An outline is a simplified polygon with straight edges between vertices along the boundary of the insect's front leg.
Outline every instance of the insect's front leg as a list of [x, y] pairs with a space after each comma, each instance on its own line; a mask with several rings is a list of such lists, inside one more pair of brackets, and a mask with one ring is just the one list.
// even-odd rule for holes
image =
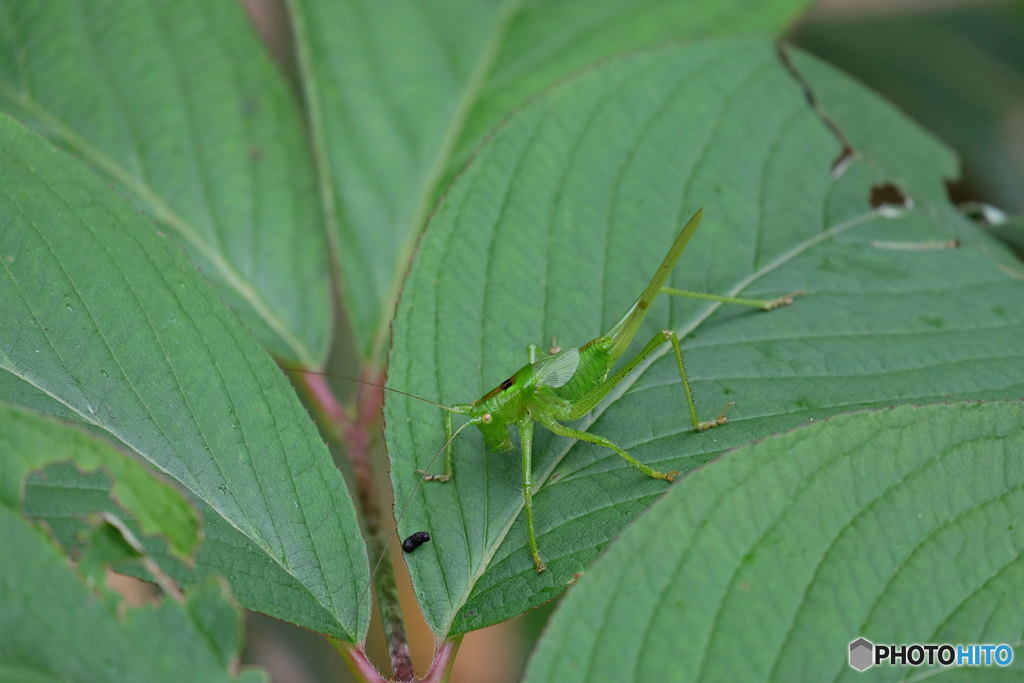
[[528, 417], [518, 425], [521, 443], [522, 457], [522, 481], [527, 524], [529, 547], [537, 572], [542, 572], [547, 568], [539, 554], [534, 525], [532, 501], [532, 451], [533, 421]]
[[445, 469], [444, 474], [438, 475], [429, 473], [425, 470], [416, 470], [417, 473], [423, 475], [423, 481], [447, 482], [454, 476], [453, 457], [453, 442], [455, 433], [453, 430], [453, 415], [457, 413], [460, 414], [465, 414], [472, 406], [468, 404], [457, 404], [452, 406], [450, 411], [445, 411], [444, 420], [445, 443], [444, 447], [445, 453]]

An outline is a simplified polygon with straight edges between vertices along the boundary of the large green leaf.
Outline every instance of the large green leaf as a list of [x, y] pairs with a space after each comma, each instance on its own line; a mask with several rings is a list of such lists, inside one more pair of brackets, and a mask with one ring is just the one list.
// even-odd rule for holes
[[[722, 451], [804, 423], [856, 408], [962, 398], [1024, 397], [1022, 269], [999, 244], [958, 215], [945, 199], [943, 180], [956, 174], [954, 157], [910, 121], [847, 78], [799, 53], [791, 55], [797, 77], [769, 42], [730, 39], [652, 50], [608, 62], [534, 101], [490, 139], [447, 194], [424, 236], [397, 311], [389, 373], [389, 385], [446, 403], [472, 401], [525, 363], [527, 343], [578, 345], [606, 330], [640, 293], [684, 221], [701, 205], [706, 217], [673, 276], [674, 287], [763, 298], [804, 290], [794, 305], [768, 313], [668, 297], [656, 302], [638, 336], [645, 341], [664, 326], [680, 332], [698, 407], [706, 420], [735, 399], [728, 424], [709, 433], [692, 432], [674, 358], [664, 348], [577, 426], [604, 435], [658, 470], [690, 470]], [[540, 428], [534, 452], [535, 506], [540, 549], [549, 569], [538, 576], [527, 551], [518, 453], [487, 454], [475, 429], [455, 441], [456, 476], [452, 484], [418, 483], [415, 469], [426, 467], [444, 439], [440, 411], [399, 396], [388, 396], [385, 414], [397, 505], [413, 497], [400, 526], [404, 534], [426, 528], [433, 541], [406, 558], [427, 621], [438, 634], [457, 633], [506, 619], [557, 595], [667, 484], [645, 478], [609, 450], [554, 437]], [[908, 196], [907, 207], [871, 206], [872, 187], [889, 184]]]
[[368, 355], [380, 353], [400, 282], [417, 236], [443, 185], [490, 130], [530, 98], [577, 71], [624, 51], [686, 38], [747, 32], [779, 33], [808, 1], [800, 0], [702, 2], [607, 0], [492, 0], [487, 2], [459, 0], [291, 0], [289, 4], [299, 52], [304, 90], [321, 168], [322, 188], [332, 231], [339, 245], [345, 302], [359, 347]]
[[[848, 643], [862, 636], [875, 643], [1020, 643], [1024, 625], [1024, 526], [1024, 403], [936, 405], [843, 416], [733, 452], [684, 480], [639, 519], [571, 591], [555, 615], [526, 676], [530, 681], [858, 680], [859, 673], [847, 665]], [[875, 681], [928, 675], [912, 668], [882, 666], [869, 671]], [[1006, 672], [971, 669], [971, 681], [987, 673], [1001, 681]]]
[[[32, 529], [15, 511], [0, 505], [0, 533], [6, 546], [0, 557], [0, 627], [5, 635], [0, 641], [0, 679], [15, 681], [55, 680], [110, 681], [180, 681], [184, 662], [192, 678], [205, 681], [239, 680], [229, 672], [236, 663], [240, 645], [241, 619], [238, 609], [231, 605], [222, 585], [212, 580], [191, 591], [183, 604], [167, 598], [159, 605], [120, 610], [116, 596], [101, 586], [88, 586], [40, 529]], [[228, 653], [219, 647], [222, 628], [234, 628], [234, 648]], [[240, 678], [251, 682], [268, 680], [261, 672], [249, 671]]]
[[126, 446], [189, 491], [201, 510], [205, 537], [191, 582], [211, 573], [223, 573], [244, 606], [349, 640], [362, 640], [368, 618], [367, 561], [352, 502], [320, 436], [279, 369], [171, 241], [91, 172], [8, 117], [0, 116], [0, 389], [0, 399], [78, 422]]
[[0, 5], [0, 107], [100, 171], [123, 193], [131, 195], [142, 210], [175, 236], [239, 318], [274, 355], [312, 367], [325, 355], [330, 334], [329, 271], [315, 178], [297, 106], [235, 2], [116, 0], [50, 3], [1, 0]]
[[[0, 644], [0, 680], [179, 680], [181, 660], [188, 659], [191, 672], [205, 680], [229, 680], [242, 645], [241, 616], [220, 581], [210, 581], [189, 591], [184, 602], [165, 594], [163, 604], [129, 610], [118, 595], [106, 589], [104, 569], [124, 566], [120, 561], [138, 556], [140, 533], [159, 535], [180, 553], [190, 553], [198, 541], [195, 513], [183, 498], [149, 468], [73, 426], [26, 411], [0, 405], [0, 525], [6, 549], [0, 561], [0, 625], [5, 635]], [[45, 523], [33, 528], [24, 517], [40, 519]], [[84, 478], [79, 469], [93, 473]], [[253, 680], [265, 680], [254, 672]]]

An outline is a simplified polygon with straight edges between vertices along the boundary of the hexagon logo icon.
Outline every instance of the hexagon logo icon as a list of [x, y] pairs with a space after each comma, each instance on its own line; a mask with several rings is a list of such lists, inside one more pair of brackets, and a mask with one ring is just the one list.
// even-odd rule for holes
[[873, 665], [873, 644], [865, 638], [861, 637], [849, 643], [849, 665], [858, 671], [862, 672]]

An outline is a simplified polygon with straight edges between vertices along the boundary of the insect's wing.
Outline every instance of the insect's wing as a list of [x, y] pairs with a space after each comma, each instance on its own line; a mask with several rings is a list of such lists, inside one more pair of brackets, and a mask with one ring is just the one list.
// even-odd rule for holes
[[560, 387], [569, 382], [575, 373], [580, 363], [580, 356], [578, 347], [573, 347], [564, 350], [554, 355], [543, 358], [533, 364], [533, 368], [536, 384], [555, 388]]

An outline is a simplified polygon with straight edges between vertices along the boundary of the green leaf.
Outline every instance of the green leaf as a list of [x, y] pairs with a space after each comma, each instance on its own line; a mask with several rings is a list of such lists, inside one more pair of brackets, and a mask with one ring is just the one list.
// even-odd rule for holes
[[530, 98], [576, 72], [621, 52], [688, 38], [737, 33], [779, 33], [808, 2], [801, 0], [752, 3], [742, 0], [708, 3], [681, 3], [671, 0], [637, 3], [626, 0], [599, 0], [475, 2], [462, 0], [398, 0], [293, 0], [289, 3], [300, 61], [301, 76], [321, 170], [322, 190], [341, 263], [345, 303], [358, 344], [366, 357], [380, 356], [400, 282], [422, 226], [444, 186], [489, 131]]
[[236, 314], [268, 350], [283, 360], [315, 367], [325, 355], [330, 334], [329, 267], [322, 233], [315, 176], [296, 104], [237, 3], [183, 0], [167, 3], [129, 0], [121, 2], [69, 3], [0, 2], [0, 107], [92, 166], [174, 236]]
[[[942, 405], [845, 415], [732, 452], [681, 482], [644, 514], [569, 592], [553, 618], [528, 671], [527, 681], [652, 680], [855, 680], [860, 674], [847, 666], [848, 644], [860, 636], [876, 643], [1019, 643], [1024, 623], [1020, 606], [1024, 593], [1024, 404], [1019, 403]], [[892, 679], [940, 673], [899, 667], [870, 670], [874, 677]]]
[[[48, 480], [48, 492], [36, 501], [33, 517], [54, 516], [54, 524], [69, 520], [67, 505], [69, 496], [95, 492], [102, 499], [112, 496], [120, 507], [136, 519], [142, 532], [150, 536], [160, 535], [166, 537], [172, 554], [183, 560], [189, 560], [198, 546], [198, 520], [195, 511], [177, 490], [155, 477], [154, 473], [106, 443], [75, 429], [67, 429], [54, 420], [5, 406], [0, 406], [0, 492], [0, 503], [15, 511], [21, 509], [25, 480], [28, 473], [51, 463], [70, 461], [82, 472], [102, 470], [109, 474], [108, 484], [83, 491], [61, 480]], [[75, 531], [71, 530], [64, 537], [65, 546]], [[98, 509], [92, 505], [87, 512]]]
[[[184, 661], [192, 678], [205, 681], [239, 680], [229, 671], [236, 666], [240, 645], [241, 614], [232, 606], [222, 585], [212, 580], [191, 591], [183, 604], [165, 598], [161, 604], [120, 610], [113, 594], [98, 586], [88, 587], [41, 531], [33, 529], [11, 509], [0, 505], [0, 532], [6, 548], [0, 557], [0, 629], [5, 635], [0, 641], [0, 675], [16, 680], [119, 680], [180, 681]], [[268, 680], [259, 671], [247, 671], [241, 678], [248, 681]], [[234, 632], [234, 638], [222, 632], [226, 629]]]
[[[848, 410], [901, 403], [1024, 396], [1020, 266], [1000, 244], [962, 218], [944, 198], [943, 179], [956, 175], [956, 160], [944, 147], [850, 79], [800, 53], [790, 54], [791, 67], [766, 40], [720, 40], [647, 51], [605, 63], [535, 100], [489, 140], [446, 195], [423, 238], [396, 315], [388, 379], [391, 386], [447, 404], [470, 401], [497, 385], [526, 361], [526, 344], [580, 345], [607, 329], [636, 299], [681, 227], [698, 207], [706, 207], [705, 219], [672, 276], [672, 287], [763, 299], [803, 290], [793, 305], [768, 313], [665, 296], [653, 305], [633, 349], [667, 326], [680, 334], [698, 410], [706, 420], [734, 400], [727, 425], [709, 432], [693, 433], [674, 358], [666, 345], [576, 426], [606, 437], [658, 470], [691, 470], [725, 450]], [[427, 529], [433, 540], [406, 558], [427, 621], [438, 635], [459, 633], [510, 618], [559, 594], [667, 485], [646, 478], [609, 450], [536, 431], [534, 449], [534, 503], [540, 552], [549, 569], [538, 576], [527, 549], [519, 453], [487, 454], [478, 430], [469, 429], [455, 440], [455, 480], [417, 486], [416, 468], [440, 471], [442, 461], [430, 462], [444, 441], [441, 410], [391, 394], [385, 412], [397, 510], [412, 499], [400, 523], [401, 534]], [[871, 206], [873, 188], [888, 184], [903, 190], [908, 206]], [[852, 156], [832, 168], [849, 143]]]
[[75, 421], [127, 447], [182, 486], [201, 509], [204, 537], [194, 573], [186, 577], [168, 566], [173, 575], [195, 583], [211, 573], [224, 574], [242, 605], [350, 641], [362, 640], [368, 618], [367, 561], [352, 502], [324, 444], [284, 376], [177, 248], [96, 176], [11, 119], [0, 116], [0, 349], [0, 399]]

